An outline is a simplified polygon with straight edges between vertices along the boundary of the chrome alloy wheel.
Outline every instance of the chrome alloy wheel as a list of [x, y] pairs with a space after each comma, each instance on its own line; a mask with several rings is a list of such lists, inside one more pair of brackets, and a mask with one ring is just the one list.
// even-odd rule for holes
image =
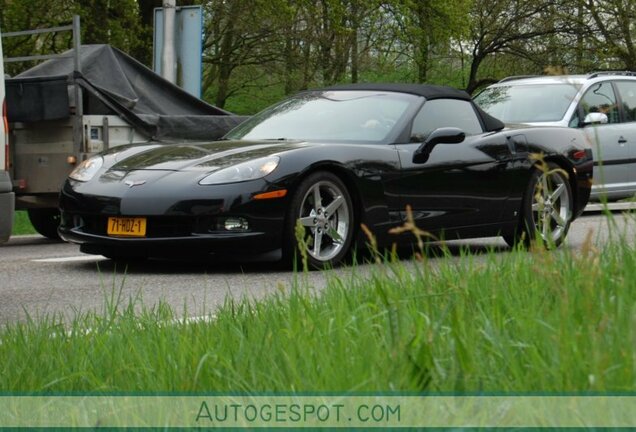
[[535, 184], [532, 202], [532, 218], [534, 227], [538, 235], [540, 235], [544, 242], [558, 244], [563, 240], [567, 232], [572, 215], [571, 207], [572, 199], [567, 177], [560, 169], [554, 169], [539, 176]]
[[350, 230], [352, 221], [352, 213], [342, 190], [333, 182], [326, 180], [322, 180], [311, 186], [306, 193], [301, 201], [299, 219], [301, 223], [306, 229], [309, 239], [307, 246], [307, 251], [311, 257], [322, 262], [328, 262], [338, 255], [344, 246]]

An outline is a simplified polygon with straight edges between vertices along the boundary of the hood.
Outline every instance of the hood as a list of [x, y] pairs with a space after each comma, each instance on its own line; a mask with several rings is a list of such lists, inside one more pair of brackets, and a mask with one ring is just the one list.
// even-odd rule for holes
[[263, 141], [256, 142], [240, 141], [220, 141], [208, 143], [195, 143], [164, 145], [154, 147], [117, 160], [110, 168], [110, 170], [121, 171], [146, 170], [181, 171], [209, 171], [227, 167], [251, 160], [306, 146], [307, 143], [297, 141], [293, 142]]

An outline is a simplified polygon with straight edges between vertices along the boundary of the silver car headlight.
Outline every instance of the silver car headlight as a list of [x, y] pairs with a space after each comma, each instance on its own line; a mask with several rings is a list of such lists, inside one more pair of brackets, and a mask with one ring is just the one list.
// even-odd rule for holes
[[81, 182], [85, 182], [91, 180], [100, 169], [103, 165], [104, 159], [100, 156], [96, 156], [85, 160], [78, 165], [69, 175], [70, 178]]
[[261, 178], [273, 172], [279, 164], [280, 158], [276, 156], [269, 156], [231, 166], [231, 167], [221, 169], [210, 174], [201, 180], [198, 184], [205, 185], [210, 185], [243, 182]]

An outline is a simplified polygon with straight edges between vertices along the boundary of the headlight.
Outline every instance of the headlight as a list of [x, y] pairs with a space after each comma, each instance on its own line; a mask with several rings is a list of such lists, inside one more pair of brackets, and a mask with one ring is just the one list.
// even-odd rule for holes
[[103, 165], [103, 158], [100, 156], [96, 156], [83, 161], [69, 174], [70, 178], [78, 181], [85, 182], [91, 180]]
[[271, 173], [279, 164], [280, 158], [276, 156], [271, 156], [242, 163], [226, 168], [224, 168], [212, 173], [201, 180], [198, 184], [205, 185], [242, 182], [261, 178]]

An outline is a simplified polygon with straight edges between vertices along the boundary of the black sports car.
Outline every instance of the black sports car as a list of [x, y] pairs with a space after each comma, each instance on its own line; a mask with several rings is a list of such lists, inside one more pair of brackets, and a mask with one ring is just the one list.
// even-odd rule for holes
[[363, 223], [374, 233], [380, 245], [413, 241], [411, 234], [393, 235], [389, 229], [404, 224], [408, 205], [418, 227], [446, 239], [502, 235], [509, 243], [538, 235], [554, 246], [564, 241], [570, 222], [582, 212], [591, 191], [592, 153], [579, 130], [555, 127], [506, 129], [502, 123], [476, 107], [465, 92], [444, 87], [425, 85], [361, 84], [303, 92], [253, 116], [217, 142], [169, 144], [157, 143], [118, 147], [87, 160], [75, 169], [63, 187], [60, 203], [62, 215], [59, 233], [65, 240], [81, 244], [81, 251], [115, 258], [200, 256], [204, 254], [227, 256], [290, 259], [296, 250], [295, 226], [299, 220], [309, 241], [305, 242], [311, 266], [320, 267], [337, 263], [356, 245], [366, 242], [360, 228]]

